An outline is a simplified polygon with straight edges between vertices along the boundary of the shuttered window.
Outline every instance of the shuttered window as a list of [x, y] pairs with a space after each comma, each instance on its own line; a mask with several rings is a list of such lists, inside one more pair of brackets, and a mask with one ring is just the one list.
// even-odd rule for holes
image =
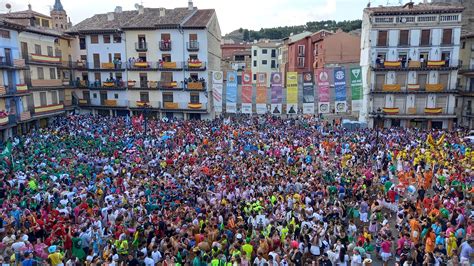
[[442, 44], [447, 45], [452, 44], [452, 29], [444, 29], [443, 31]]
[[448, 89], [449, 74], [445, 73], [443, 74], [439, 74], [439, 81], [438, 83], [443, 85], [444, 90], [445, 89]]
[[425, 96], [423, 96], [417, 95], [415, 101], [415, 106], [418, 114], [423, 114], [426, 107], [427, 100]]
[[418, 74], [418, 83], [420, 86], [420, 88], [425, 89], [427, 81], [427, 74]]
[[420, 44], [423, 45], [430, 45], [431, 34], [431, 30], [427, 29], [429, 30], [422, 30], [421, 35], [421, 40]]
[[400, 113], [404, 113], [405, 112], [405, 108], [406, 96], [396, 96], [395, 98], [395, 102], [394, 107], [399, 108], [400, 112]]
[[377, 74], [376, 77], [376, 85], [375, 89], [381, 91], [383, 87], [383, 86], [385, 83], [385, 74]]
[[407, 46], [409, 43], [409, 30], [400, 30], [399, 43], [400, 46]]
[[400, 87], [402, 87], [406, 86], [407, 78], [407, 74], [405, 73], [397, 73], [396, 82], [398, 84], [402, 86]]
[[387, 40], [388, 32], [386, 31], [378, 31], [378, 39], [377, 46], [387, 46]]
[[445, 108], [446, 108], [447, 104], [447, 96], [441, 96], [437, 95], [436, 100], [436, 108], [443, 108], [443, 112]]

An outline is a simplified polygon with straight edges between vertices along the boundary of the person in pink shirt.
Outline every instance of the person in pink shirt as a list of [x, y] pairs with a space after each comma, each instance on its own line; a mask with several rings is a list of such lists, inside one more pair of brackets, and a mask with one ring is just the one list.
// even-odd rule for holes
[[388, 265], [388, 261], [389, 261], [392, 254], [391, 253], [391, 241], [387, 238], [385, 238], [381, 244], [381, 256], [384, 264], [382, 265], [386, 266]]

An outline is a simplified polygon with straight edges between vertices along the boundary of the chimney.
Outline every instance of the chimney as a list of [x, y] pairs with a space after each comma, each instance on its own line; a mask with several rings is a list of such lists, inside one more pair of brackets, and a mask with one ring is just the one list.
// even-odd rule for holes
[[160, 17], [164, 17], [166, 13], [166, 9], [164, 8], [159, 8], [159, 15]]
[[138, 9], [138, 14], [142, 15], [143, 13], [144, 15], [144, 6], [142, 5], [140, 5]]
[[115, 13], [122, 13], [122, 7], [120, 6], [116, 6], [115, 11]]
[[32, 8], [31, 4], [28, 4], [28, 10], [30, 10], [31, 12]]
[[108, 12], [107, 15], [107, 20], [109, 21], [113, 21], [114, 19], [114, 13], [112, 12]]
[[194, 9], [193, 5], [193, 1], [191, 0], [189, 0], [188, 3], [188, 10], [193, 10]]

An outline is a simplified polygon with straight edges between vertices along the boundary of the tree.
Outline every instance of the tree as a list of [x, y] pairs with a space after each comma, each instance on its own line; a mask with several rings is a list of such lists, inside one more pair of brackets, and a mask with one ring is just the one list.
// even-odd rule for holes
[[248, 29], [245, 29], [243, 32], [243, 40], [246, 41], [250, 41], [250, 33]]

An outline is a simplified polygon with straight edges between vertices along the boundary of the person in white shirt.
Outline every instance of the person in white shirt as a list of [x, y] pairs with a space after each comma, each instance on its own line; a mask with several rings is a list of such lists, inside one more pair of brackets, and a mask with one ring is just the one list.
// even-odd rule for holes
[[153, 260], [150, 256], [146, 256], [144, 260], [144, 262], [145, 266], [154, 266], [155, 264], [154, 258]]
[[253, 263], [253, 265], [262, 266], [263, 266], [268, 262], [264, 259], [266, 258], [263, 258], [262, 253], [258, 253], [258, 254]]
[[351, 266], [362, 266], [362, 258], [358, 251], [359, 250], [354, 250], [353, 253], [351, 260]]
[[161, 261], [162, 257], [162, 256], [159, 250], [158, 251], [158, 246], [155, 246], [155, 250], [153, 251], [151, 255], [153, 259], [155, 264], [159, 263]]

